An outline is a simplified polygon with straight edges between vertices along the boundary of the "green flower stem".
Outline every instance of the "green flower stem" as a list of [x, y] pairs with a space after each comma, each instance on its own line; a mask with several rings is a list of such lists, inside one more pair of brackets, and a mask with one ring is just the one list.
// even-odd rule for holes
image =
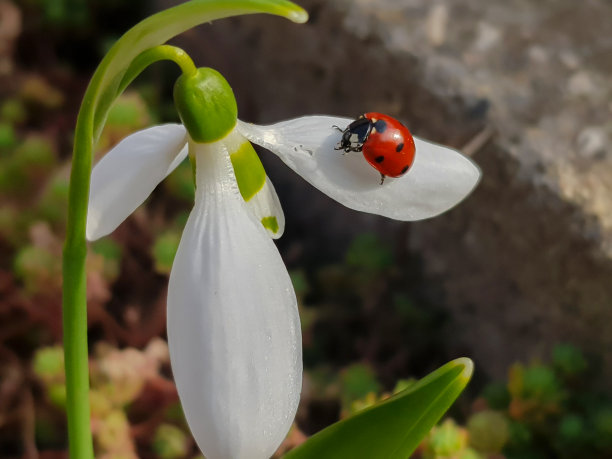
[[[86, 281], [85, 261], [87, 252], [85, 235], [90, 179], [94, 146], [102, 130], [109, 109], [114, 101], [143, 68], [137, 61], [144, 63], [162, 51], [158, 50], [147, 56], [142, 53], [197, 25], [226, 17], [254, 13], [267, 13], [279, 15], [299, 23], [307, 21], [307, 12], [287, 0], [191, 0], [147, 18], [125, 33], [108, 52], [96, 70], [84, 96], [76, 124], [69, 196], [66, 238], [63, 253], [63, 316], [68, 428], [70, 457], [74, 459], [93, 459], [93, 450], [90, 426], [87, 326]], [[189, 62], [179, 59], [179, 64], [183, 70], [191, 71]]]
[[[69, 247], [67, 242], [64, 252], [63, 264], [65, 284], [63, 300], [64, 308], [63, 322], [65, 339], [64, 345], [67, 388], [67, 404], [71, 457], [84, 458], [93, 457], [92, 441], [89, 426], [89, 388], [87, 336], [87, 309], [79, 295], [86, 293], [86, 274], [84, 265], [87, 249], [83, 236], [82, 244], [74, 244]], [[185, 75], [193, 75], [197, 70], [190, 57], [182, 49], [167, 45], [160, 45], [145, 51], [136, 57], [126, 72], [119, 86], [118, 94], [122, 93], [127, 86], [149, 65], [162, 60], [171, 60], [178, 64]], [[84, 186], [84, 180], [75, 180], [71, 176], [71, 189]], [[75, 156], [73, 162], [73, 170], [76, 169], [77, 152], [75, 140]], [[68, 228], [74, 228], [74, 221], [69, 218]], [[76, 346], [72, 343], [85, 343]], [[83, 426], [87, 427], [85, 433]]]
[[129, 84], [145, 69], [149, 66], [158, 61], [167, 60], [175, 62], [180, 68], [183, 74], [187, 76], [192, 76], [197, 73], [197, 69], [188, 54], [183, 50], [177, 47], [169, 45], [160, 45], [149, 49], [143, 52], [135, 58], [126, 72], [122, 79], [118, 89], [118, 94], [122, 93]]

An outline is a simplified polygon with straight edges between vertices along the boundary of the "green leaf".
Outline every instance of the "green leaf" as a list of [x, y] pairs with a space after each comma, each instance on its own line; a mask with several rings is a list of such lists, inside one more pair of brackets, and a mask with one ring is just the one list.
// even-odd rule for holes
[[468, 383], [473, 371], [473, 362], [467, 358], [460, 358], [448, 363], [419, 381], [408, 389], [386, 400], [347, 419], [334, 424], [311, 437], [299, 447], [289, 452], [284, 458], [289, 459], [314, 458], [321, 459], [331, 458], [338, 459], [348, 458], [389, 459], [408, 458], [429, 431], [449, 408]]

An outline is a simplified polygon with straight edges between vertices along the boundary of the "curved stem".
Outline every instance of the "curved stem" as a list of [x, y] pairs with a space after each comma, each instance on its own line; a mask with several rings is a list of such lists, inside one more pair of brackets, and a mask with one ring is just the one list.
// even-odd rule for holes
[[154, 63], [163, 60], [168, 60], [176, 63], [180, 68], [184, 75], [191, 76], [198, 72], [190, 56], [183, 49], [169, 45], [160, 45], [149, 49], [143, 52], [134, 59], [125, 73], [119, 85], [118, 92], [122, 93], [129, 84], [146, 68]]
[[[75, 459], [93, 459], [93, 450], [90, 423], [87, 324], [86, 279], [85, 265], [87, 250], [85, 235], [90, 179], [94, 145], [103, 127], [106, 116], [113, 102], [144, 67], [135, 62], [142, 53], [199, 24], [226, 17], [252, 13], [268, 13], [283, 16], [295, 22], [306, 22], [308, 15], [304, 10], [287, 0], [191, 0], [147, 18], [125, 33], [108, 52], [96, 70], [84, 96], [77, 120], [70, 182], [66, 236], [63, 254], [63, 315], [68, 431], [70, 458]], [[192, 66], [182, 55], [175, 55], [176, 61], [184, 72], [192, 72]], [[158, 57], [169, 50], [165, 48], [141, 57], [142, 62]]]
[[[88, 353], [87, 336], [86, 279], [85, 262], [87, 249], [84, 236], [81, 240], [67, 239], [63, 256], [63, 274], [64, 278], [63, 301], [63, 318], [65, 362], [69, 440], [70, 457], [88, 459], [93, 458], [92, 438], [90, 429]], [[184, 74], [193, 75], [197, 70], [188, 54], [179, 48], [167, 45], [163, 45], [146, 50], [136, 57], [126, 72], [116, 93], [121, 94], [130, 83], [149, 65], [162, 60], [169, 60], [177, 63]], [[73, 159], [73, 170], [91, 170], [92, 142], [82, 143], [83, 136], [77, 136], [75, 143], [75, 154], [78, 150], [86, 154], [75, 155]], [[72, 173], [70, 186], [71, 190], [80, 190], [80, 196], [88, 196], [89, 181], [91, 177]], [[70, 217], [67, 225], [69, 233], [84, 222]], [[83, 121], [88, 124], [91, 114], [86, 112], [84, 117], [79, 116], [77, 123], [77, 131], [81, 132]]]

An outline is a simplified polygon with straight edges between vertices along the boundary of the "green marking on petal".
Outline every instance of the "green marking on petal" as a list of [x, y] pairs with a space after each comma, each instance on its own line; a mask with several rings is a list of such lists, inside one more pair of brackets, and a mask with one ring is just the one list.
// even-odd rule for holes
[[261, 222], [264, 227], [265, 228], [269, 230], [273, 233], [276, 234], [279, 230], [279, 225], [276, 217], [274, 216], [269, 216], [261, 219]]
[[240, 192], [244, 200], [248, 201], [264, 186], [266, 178], [265, 171], [261, 162], [251, 143], [247, 141], [240, 146], [237, 151], [230, 155], [231, 162], [233, 167]]

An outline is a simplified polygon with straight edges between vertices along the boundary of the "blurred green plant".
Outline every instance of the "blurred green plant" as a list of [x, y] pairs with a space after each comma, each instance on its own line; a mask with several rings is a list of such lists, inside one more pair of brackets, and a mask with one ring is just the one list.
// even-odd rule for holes
[[35, 294], [49, 291], [58, 293], [61, 285], [61, 260], [56, 253], [54, 253], [47, 248], [33, 245], [29, 245], [20, 249], [17, 254], [14, 261], [14, 274], [23, 282], [26, 292], [30, 294]]
[[171, 270], [174, 259], [180, 242], [181, 234], [180, 230], [176, 231], [168, 231], [163, 233], [156, 238], [152, 248], [152, 255], [155, 266], [155, 270], [159, 273], [169, 275]]
[[62, 229], [65, 222], [67, 210], [68, 192], [69, 186], [67, 177], [65, 171], [61, 170], [46, 183], [36, 206], [36, 217], [44, 220], [57, 229]]
[[[449, 424], [441, 426], [446, 428], [446, 445], [460, 445], [452, 448], [438, 449], [437, 455], [429, 456], [425, 453], [422, 458], [462, 457], [463, 448], [467, 445], [479, 457], [504, 457], [508, 459], [554, 458], [565, 459], [581, 458], [604, 459], [612, 456], [612, 396], [597, 391], [596, 385], [597, 377], [584, 354], [575, 346], [568, 344], [560, 344], [553, 349], [551, 363], [534, 362], [528, 365], [516, 363], [509, 370], [508, 382], [495, 382], [484, 388], [482, 395], [488, 407], [469, 416], [466, 429]], [[434, 431], [421, 447], [425, 451], [432, 451]], [[451, 439], [465, 436], [466, 442], [456, 442]]]
[[39, 111], [55, 110], [60, 108], [65, 102], [65, 95], [58, 89], [47, 81], [47, 79], [40, 75], [35, 74], [25, 77], [21, 84], [19, 92], [19, 98], [20, 102], [30, 109], [30, 112]]
[[422, 459], [481, 459], [482, 456], [469, 447], [468, 436], [466, 429], [459, 426], [451, 419], [447, 419], [439, 425], [433, 428], [418, 449], [422, 452]]
[[81, 26], [86, 25], [90, 18], [90, 7], [87, 2], [83, 1], [67, 0], [29, 0], [29, 3], [39, 8], [43, 18], [50, 24], [57, 26]]
[[45, 137], [31, 134], [18, 144], [9, 154], [0, 157], [0, 193], [18, 199], [28, 195], [38, 188], [56, 164], [55, 148], [51, 141]]
[[[358, 411], [357, 406], [354, 406], [355, 402], [359, 401], [358, 406], [364, 408], [372, 405], [381, 399], [376, 397], [376, 394], [380, 392], [381, 386], [377, 379], [375, 374], [370, 366], [363, 364], [354, 364], [343, 369], [340, 374], [342, 417], [345, 417]], [[369, 398], [373, 403], [363, 403], [363, 398]]]
[[174, 425], [168, 424], [161, 424], [157, 429], [154, 436], [152, 447], [153, 451], [162, 459], [178, 459], [186, 457], [189, 451], [189, 445], [188, 438], [184, 431]]
[[10, 125], [20, 124], [26, 121], [27, 117], [27, 111], [21, 99], [17, 97], [8, 97], [0, 106], [0, 120], [7, 123], [12, 124]]
[[114, 102], [109, 111], [105, 126], [96, 146], [96, 150], [100, 152], [106, 152], [113, 146], [128, 135], [149, 125], [153, 122], [153, 114], [141, 96], [137, 91], [131, 90], [120, 95]]
[[96, 448], [99, 452], [97, 456], [106, 459], [139, 459], [135, 452], [135, 445], [130, 432], [130, 425], [125, 412], [119, 409], [114, 409], [101, 419], [95, 420], [94, 437], [94, 443]]
[[[129, 419], [133, 404], [146, 394], [147, 384], [165, 380], [161, 375], [162, 365], [167, 363], [167, 346], [165, 342], [156, 338], [142, 351], [131, 348], [121, 350], [100, 342], [90, 360], [91, 376], [91, 389], [89, 398], [92, 416], [92, 429], [97, 457], [112, 459], [120, 457], [137, 459], [135, 438], [132, 433], [133, 426]], [[40, 347], [33, 356], [32, 365], [33, 373], [43, 387], [48, 402], [57, 409], [64, 412], [66, 407], [66, 390], [64, 370], [64, 355], [62, 346]], [[155, 435], [147, 439], [152, 450], [156, 452], [160, 458], [174, 458], [185, 457], [191, 450], [192, 446], [179, 408], [178, 413], [161, 417], [156, 421], [157, 426]], [[50, 428], [47, 422], [38, 423], [36, 437], [41, 439], [42, 445], [61, 443], [61, 438], [56, 437], [65, 433]], [[184, 429], [168, 424], [165, 420], [179, 423]]]
[[574, 346], [569, 344], [559, 344], [553, 349], [552, 358], [552, 363], [556, 373], [567, 381], [577, 377], [578, 378], [586, 372], [588, 368], [588, 362], [580, 350]]
[[346, 265], [353, 269], [363, 270], [368, 274], [379, 273], [390, 267], [394, 264], [393, 252], [390, 245], [375, 235], [370, 233], [366, 233], [357, 236], [352, 242], [346, 254], [345, 259]]
[[122, 254], [122, 250], [121, 246], [110, 238], [103, 238], [96, 241], [90, 245], [92, 254], [100, 256], [101, 264], [95, 267], [97, 272], [100, 272], [105, 280], [109, 283], [113, 282], [118, 278], [120, 271], [120, 265]]
[[553, 416], [561, 412], [566, 395], [559, 378], [552, 367], [536, 363], [526, 367], [520, 363], [516, 363], [509, 370], [508, 390], [511, 398], [509, 409], [510, 416], [531, 424], [537, 424], [545, 422], [549, 416]]
[[193, 171], [189, 161], [183, 161], [164, 181], [162, 185], [167, 192], [173, 197], [186, 203], [192, 203], [195, 195], [195, 187], [193, 177]]
[[64, 380], [64, 361], [63, 348], [60, 346], [43, 347], [35, 353], [32, 364], [32, 368], [34, 373], [42, 382], [46, 386], [52, 385], [58, 383], [62, 383]]
[[[510, 368], [508, 382], [492, 382], [484, 388], [481, 396], [474, 404], [475, 410], [467, 419], [464, 427], [449, 418], [432, 430], [418, 448], [416, 457], [423, 459], [479, 459], [492, 458], [525, 459], [547, 458], [572, 459], [578, 458], [605, 459], [612, 457], [612, 395], [597, 391], [598, 377], [585, 355], [575, 346], [568, 344], [560, 344], [553, 349], [551, 361], [547, 363], [535, 362], [528, 365], [516, 363]], [[371, 371], [362, 365], [354, 365], [344, 370], [343, 375], [349, 375], [352, 387], [359, 389], [343, 393], [343, 416], [351, 415], [388, 398], [390, 394], [380, 392], [380, 387]], [[397, 382], [401, 384], [414, 385], [413, 380]], [[333, 378], [328, 378], [328, 386], [333, 383]], [[352, 393], [353, 399], [346, 396]]]
[[[348, 402], [344, 402], [341, 417], [345, 418], [367, 408], [371, 407], [377, 403], [385, 400], [392, 396], [397, 394], [412, 387], [417, 381], [416, 379], [410, 379], [406, 380], [399, 380], [391, 392], [384, 392], [380, 394], [375, 390], [368, 391], [365, 395], [360, 398], [349, 399]], [[375, 385], [378, 389], [380, 386], [377, 381]], [[373, 389], [374, 384], [370, 383]]]
[[469, 438], [469, 444], [476, 450], [482, 453], [491, 454], [501, 453], [509, 438], [509, 423], [507, 417], [499, 412], [491, 410], [485, 410], [473, 414], [468, 421], [467, 427]]
[[11, 123], [4, 122], [0, 122], [0, 152], [6, 152], [10, 148], [15, 146], [17, 142], [15, 131]]

